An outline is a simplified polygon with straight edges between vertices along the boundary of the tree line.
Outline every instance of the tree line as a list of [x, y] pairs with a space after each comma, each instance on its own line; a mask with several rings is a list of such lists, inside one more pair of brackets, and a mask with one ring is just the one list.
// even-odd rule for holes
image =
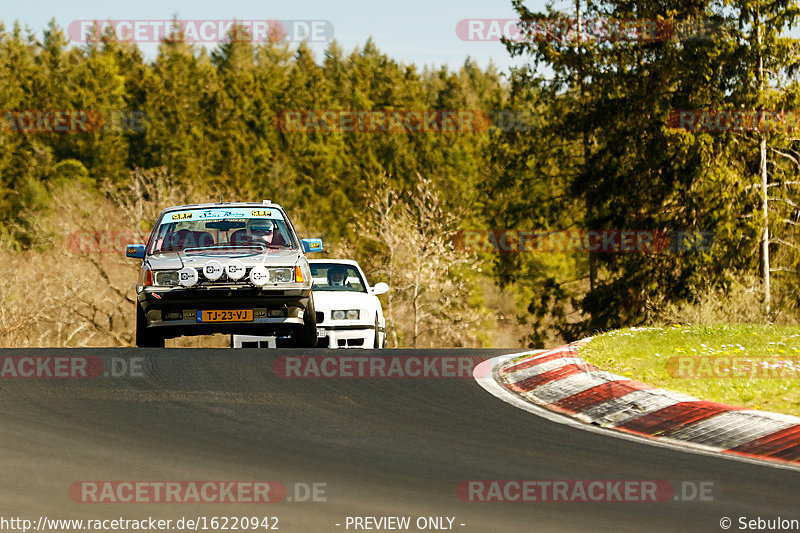
[[[738, 291], [759, 292], [759, 321], [794, 319], [798, 292], [798, 141], [787, 128], [714, 128], [714, 119], [738, 110], [777, 113], [798, 108], [797, 43], [784, 35], [799, 15], [796, 4], [788, 1], [723, 4], [708, 1], [575, 3], [574, 11], [535, 13], [516, 0], [512, 2], [530, 39], [505, 40], [509, 55], [528, 57], [528, 65], [504, 73], [467, 59], [459, 69], [420, 67], [387, 57], [371, 39], [349, 52], [333, 41], [318, 59], [305, 44], [259, 43], [233, 38], [210, 51], [189, 44], [178, 34], [162, 41], [155, 59], [147, 62], [134, 44], [117, 42], [109, 35], [72, 48], [55, 20], [39, 38], [18, 26], [0, 28], [0, 238], [7, 250], [41, 249], [34, 213], [58, 209], [57, 187], [73, 183], [113, 202], [131, 190], [131, 180], [156, 180], [142, 195], [157, 204], [159, 184], [207, 201], [272, 199], [284, 205], [304, 234], [326, 238], [336, 253], [346, 253], [397, 282], [398, 324], [413, 314], [396, 344], [435, 343], [449, 327], [452, 343], [483, 344], [499, 307], [491, 286], [513, 301], [516, 318], [527, 329], [525, 343], [539, 346], [557, 337], [571, 339], [600, 330], [662, 320], [674, 306], [693, 305], [709, 294], [735, 301]], [[464, 251], [458, 248], [458, 235], [508, 231], [550, 232], [648, 231], [655, 235], [701, 235], [704, 247], [671, 247], [653, 253]], [[653, 39], [589, 39], [580, 20], [712, 21], [710, 34], [698, 39], [675, 34]], [[556, 33], [534, 33], [551, 20], [574, 20]], [[427, 129], [411, 127], [428, 112]]]

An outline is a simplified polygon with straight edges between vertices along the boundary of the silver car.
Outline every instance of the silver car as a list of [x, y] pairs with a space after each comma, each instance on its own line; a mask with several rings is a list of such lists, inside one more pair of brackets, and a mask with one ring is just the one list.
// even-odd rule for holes
[[189, 335], [224, 334], [266, 335], [292, 339], [296, 346], [315, 347], [317, 342], [316, 317], [312, 292], [312, 278], [309, 264], [304, 254], [322, 250], [321, 239], [299, 239], [287, 215], [279, 205], [266, 201], [262, 203], [223, 203], [188, 205], [168, 208], [161, 213], [146, 245], [127, 245], [126, 256], [143, 259], [137, 285], [136, 345], [142, 347], [163, 347], [166, 338]]

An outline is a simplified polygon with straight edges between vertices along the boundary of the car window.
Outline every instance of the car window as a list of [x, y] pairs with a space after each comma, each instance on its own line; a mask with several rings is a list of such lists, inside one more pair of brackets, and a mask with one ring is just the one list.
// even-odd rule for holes
[[310, 263], [313, 281], [313, 290], [318, 291], [338, 291], [367, 292], [365, 284], [357, 268], [350, 265], [335, 263]]
[[167, 213], [162, 219], [151, 244], [150, 253], [171, 252], [194, 250], [265, 247], [271, 249], [293, 249], [297, 247], [287, 222], [280, 211], [273, 209], [239, 208], [214, 208], [210, 209], [198, 209]]

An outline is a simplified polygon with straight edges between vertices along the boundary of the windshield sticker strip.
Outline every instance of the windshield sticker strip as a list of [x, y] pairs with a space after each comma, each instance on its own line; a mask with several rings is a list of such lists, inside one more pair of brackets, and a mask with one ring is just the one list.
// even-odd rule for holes
[[180, 221], [197, 220], [239, 219], [243, 220], [255, 218], [264, 218], [282, 221], [284, 219], [280, 210], [272, 208], [265, 209], [243, 208], [230, 209], [222, 208], [214, 208], [210, 209], [197, 209], [173, 212], [166, 214], [161, 221], [161, 225]]

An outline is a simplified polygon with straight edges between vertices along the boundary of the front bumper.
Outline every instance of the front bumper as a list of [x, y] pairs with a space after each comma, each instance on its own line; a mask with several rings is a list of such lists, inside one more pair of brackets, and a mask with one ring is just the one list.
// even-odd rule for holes
[[[304, 323], [304, 315], [310, 300], [311, 289], [292, 289], [278, 290], [246, 286], [238, 287], [221, 287], [178, 288], [168, 289], [147, 287], [137, 294], [138, 303], [145, 315], [148, 328], [157, 328], [166, 337], [220, 333], [227, 334], [248, 334], [265, 335], [295, 330]], [[253, 310], [253, 320], [245, 322], [198, 322], [197, 312], [203, 310]]]
[[374, 324], [352, 324], [342, 325], [327, 323], [317, 325], [318, 339], [318, 347], [326, 347], [334, 349], [339, 348], [358, 348], [373, 349], [376, 333]]

